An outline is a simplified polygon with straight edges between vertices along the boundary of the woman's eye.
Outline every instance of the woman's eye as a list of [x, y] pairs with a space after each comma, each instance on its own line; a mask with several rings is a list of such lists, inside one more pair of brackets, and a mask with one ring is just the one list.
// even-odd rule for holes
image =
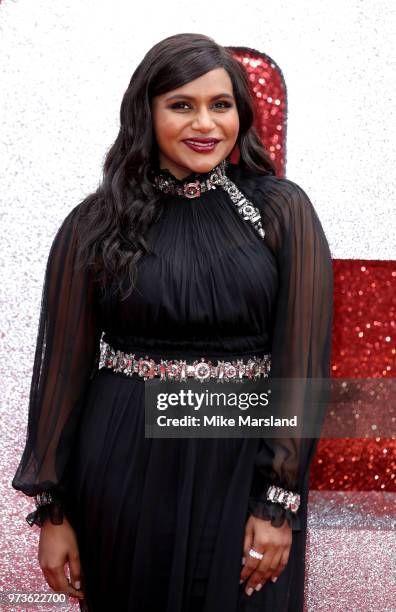
[[[180, 102], [172, 104], [170, 108], [174, 109], [179, 108], [183, 106], [189, 106], [189, 104], [185, 102]], [[222, 105], [223, 105], [222, 108], [228, 108], [232, 106], [232, 104], [228, 102], [218, 102], [213, 106]]]
[[227, 108], [228, 108], [232, 106], [232, 104], [228, 102], [219, 102], [215, 104], [219, 104], [223, 105], [223, 109], [224, 107]]
[[176, 103], [172, 104], [170, 108], [178, 108], [184, 105], [185, 106], [187, 106], [187, 103], [179, 102], [180, 103]]

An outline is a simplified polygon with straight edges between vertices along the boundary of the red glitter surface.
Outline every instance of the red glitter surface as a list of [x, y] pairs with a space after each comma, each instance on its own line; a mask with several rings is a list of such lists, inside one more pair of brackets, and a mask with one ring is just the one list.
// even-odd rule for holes
[[395, 377], [396, 345], [395, 341], [396, 335], [396, 261], [360, 260], [333, 260], [334, 280], [334, 314], [332, 360], [332, 376], [356, 378], [364, 378]]
[[[396, 346], [395, 340], [396, 312], [395, 284], [396, 274], [396, 261], [362, 260], [333, 260], [334, 280], [334, 313], [332, 359], [332, 377], [349, 378], [395, 378]], [[352, 439], [321, 439], [312, 463], [310, 484], [312, 489], [351, 490], [369, 490], [396, 491], [396, 440], [394, 435], [388, 438]], [[385, 403], [384, 410], [388, 409]]]
[[[243, 47], [227, 47], [236, 59], [242, 63], [248, 74], [251, 85], [251, 90], [254, 101], [255, 115], [254, 125], [257, 130], [259, 136], [275, 165], [278, 176], [284, 176], [286, 161], [287, 100], [286, 87], [281, 70], [269, 56], [254, 50]], [[234, 157], [230, 158], [233, 163], [237, 162], [238, 150]]]
[[[333, 377], [348, 378], [395, 378], [395, 324], [395, 298], [396, 262], [371, 260], [333, 260], [334, 278], [334, 318], [331, 372]], [[396, 424], [389, 438], [376, 438], [320, 439], [312, 464], [310, 478], [310, 488], [321, 490], [367, 490], [396, 491]], [[267, 55], [246, 47], [226, 47], [246, 69], [249, 77], [255, 108], [255, 126], [260, 138], [275, 164], [278, 176], [285, 176], [286, 160], [287, 92], [282, 72], [274, 60]], [[238, 158], [238, 150], [231, 161], [236, 162]]]

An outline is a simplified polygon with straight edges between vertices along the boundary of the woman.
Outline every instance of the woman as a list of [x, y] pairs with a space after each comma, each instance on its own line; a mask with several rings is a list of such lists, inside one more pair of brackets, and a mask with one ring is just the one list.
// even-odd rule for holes
[[[162, 40], [149, 51], [133, 75], [122, 102], [120, 131], [105, 160], [103, 181], [99, 188], [69, 213], [54, 239], [47, 265], [30, 399], [28, 438], [12, 487], [36, 498], [36, 509], [26, 520], [41, 527], [39, 562], [49, 586], [80, 598], [80, 609], [170, 612], [302, 611], [309, 466], [316, 439], [156, 439], [144, 437], [144, 378], [127, 359], [152, 359], [155, 367], [166, 359], [213, 362], [270, 358], [271, 377], [325, 378], [329, 376], [332, 312], [332, 266], [328, 244], [316, 212], [306, 193], [294, 182], [277, 176], [253, 126], [253, 108], [246, 71], [227, 50], [201, 34], [179, 34]], [[306, 407], [299, 397], [292, 395], [293, 413], [302, 416]], [[316, 401], [314, 417], [322, 417], [324, 402]], [[237, 146], [240, 162], [232, 164], [229, 158]], [[65, 562], [70, 566], [70, 582], [64, 574]], [[273, 491], [285, 493], [285, 499], [270, 496]]]

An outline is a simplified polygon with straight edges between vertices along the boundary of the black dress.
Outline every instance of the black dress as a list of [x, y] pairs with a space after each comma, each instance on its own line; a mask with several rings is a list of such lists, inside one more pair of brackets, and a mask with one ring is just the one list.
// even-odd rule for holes
[[[291, 180], [261, 174], [230, 164], [226, 174], [260, 211], [266, 239], [260, 238], [253, 226], [242, 218], [226, 192], [219, 187], [192, 198], [161, 193], [162, 214], [148, 232], [155, 253], [140, 259], [138, 289], [125, 301], [104, 297], [87, 272], [73, 270], [76, 242], [76, 207], [67, 215], [54, 240], [47, 265], [30, 398], [28, 437], [12, 486], [30, 495], [50, 490], [59, 502], [29, 514], [30, 524], [40, 525], [46, 511], [56, 523], [64, 511], [77, 532], [88, 609], [97, 612], [115, 610], [126, 612], [243, 612], [302, 612], [309, 467], [317, 439], [149, 439], [144, 434], [144, 379], [98, 367], [100, 338], [117, 348], [155, 358], [238, 358], [271, 353], [271, 377], [329, 378], [332, 317], [332, 265], [328, 243], [315, 210], [304, 190]], [[250, 512], [279, 526], [286, 517], [293, 530], [293, 541], [288, 564], [276, 583], [268, 581], [261, 590], [247, 597], [244, 585], [239, 585], [245, 524]], [[301, 503], [297, 515], [264, 498], [269, 482], [301, 493]], [[294, 413], [302, 414], [304, 406], [294, 397]], [[183, 180], [207, 177], [193, 173]]]

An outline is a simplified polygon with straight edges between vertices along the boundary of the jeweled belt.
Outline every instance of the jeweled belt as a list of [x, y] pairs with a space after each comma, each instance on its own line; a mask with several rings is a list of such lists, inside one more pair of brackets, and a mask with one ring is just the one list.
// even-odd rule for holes
[[157, 361], [147, 356], [135, 359], [135, 354], [127, 353], [112, 347], [102, 340], [99, 368], [105, 367], [130, 376], [135, 374], [146, 380], [158, 377], [162, 380], [169, 380], [181, 382], [186, 381], [190, 378], [203, 382], [214, 380], [218, 382], [237, 382], [245, 378], [255, 380], [261, 377], [268, 377], [271, 365], [271, 354], [266, 354], [261, 357], [253, 357], [246, 360], [238, 359], [230, 361], [218, 360], [215, 366], [212, 360], [202, 358], [189, 363], [185, 360], [171, 359], [161, 359]]

